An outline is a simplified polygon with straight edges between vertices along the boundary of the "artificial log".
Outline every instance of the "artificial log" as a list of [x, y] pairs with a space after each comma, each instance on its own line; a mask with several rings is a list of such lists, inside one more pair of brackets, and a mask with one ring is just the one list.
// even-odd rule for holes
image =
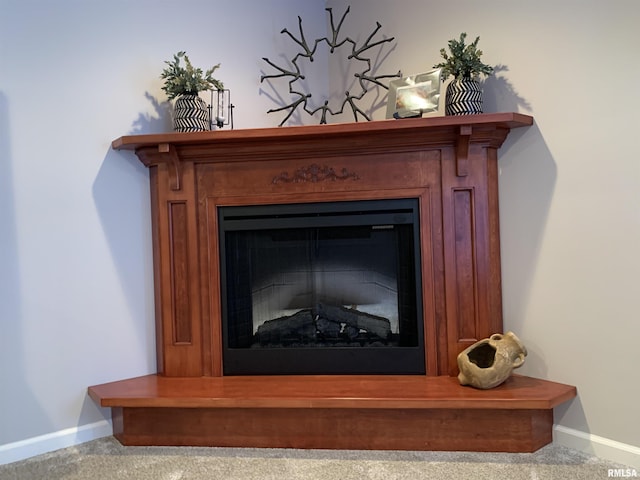
[[363, 312], [356, 309], [324, 304], [321, 303], [317, 305], [317, 313], [321, 318], [325, 318], [338, 323], [343, 323], [357, 330], [363, 330], [370, 334], [375, 335], [384, 340], [388, 339], [391, 335], [390, 323], [388, 319]]
[[362, 331], [371, 341], [372, 337], [385, 341], [391, 337], [390, 323], [388, 319], [354, 309], [319, 303], [314, 310], [308, 309], [301, 310], [290, 316], [285, 316], [266, 321], [257, 328], [256, 335], [256, 341], [262, 345], [298, 342], [313, 342], [327, 340], [346, 339], [353, 340], [357, 339]]
[[310, 309], [306, 309], [298, 312], [290, 316], [286, 316], [267, 321], [260, 325], [256, 332], [256, 339], [261, 345], [272, 344], [277, 344], [286, 341], [308, 341], [315, 338], [316, 330], [313, 317]]

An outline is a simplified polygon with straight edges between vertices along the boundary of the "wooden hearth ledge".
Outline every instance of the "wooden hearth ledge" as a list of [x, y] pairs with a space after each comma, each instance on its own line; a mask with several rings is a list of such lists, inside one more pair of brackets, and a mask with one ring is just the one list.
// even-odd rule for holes
[[483, 390], [460, 386], [456, 378], [447, 376], [274, 376], [188, 378], [173, 378], [151, 375], [92, 387], [88, 393], [100, 406], [113, 408], [114, 436], [125, 445], [174, 445], [291, 448], [501, 451], [508, 452], [533, 452], [552, 441], [553, 408], [576, 396], [576, 387], [515, 375], [498, 388]]
[[[90, 387], [89, 394], [100, 406], [111, 408], [115, 435], [124, 445], [178, 445], [358, 449], [455, 450], [533, 452], [552, 440], [553, 408], [577, 395], [575, 387], [516, 375], [497, 388], [484, 391], [458, 385], [456, 355], [476, 341], [503, 330], [500, 267], [497, 152], [511, 130], [532, 125], [533, 117], [512, 112], [479, 115], [280, 128], [126, 136], [113, 141], [113, 149], [133, 151], [150, 172], [154, 259], [158, 374]], [[222, 351], [222, 320], [218, 254], [217, 207], [227, 205], [344, 201], [414, 197], [420, 204], [422, 299], [426, 376], [225, 376]]]

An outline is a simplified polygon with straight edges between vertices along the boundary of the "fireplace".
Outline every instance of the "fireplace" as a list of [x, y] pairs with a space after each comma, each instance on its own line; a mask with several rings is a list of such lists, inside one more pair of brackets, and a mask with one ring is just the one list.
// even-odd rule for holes
[[417, 199], [391, 199], [385, 200], [224, 207], [218, 209], [221, 279], [223, 355], [224, 375], [273, 374], [425, 374], [420, 269], [419, 212]]
[[[132, 148], [150, 171], [152, 202], [158, 371], [169, 377], [189, 377], [287, 373], [457, 375], [456, 355], [478, 340], [502, 330], [497, 180], [497, 150], [511, 129], [529, 124], [532, 118], [517, 114], [463, 116], [303, 127], [124, 137], [115, 148]], [[334, 253], [301, 265], [319, 246]], [[371, 325], [388, 322], [388, 333], [377, 334]], [[301, 327], [290, 335], [283, 332], [297, 322]], [[368, 278], [367, 282], [348, 279], [356, 275]], [[252, 367], [244, 360], [253, 355]], [[277, 333], [268, 338], [267, 330]]]
[[246, 447], [507, 451], [531, 452], [552, 441], [553, 408], [577, 395], [575, 387], [516, 375], [489, 392], [459, 386], [456, 355], [478, 340], [502, 331], [497, 152], [512, 128], [531, 126], [533, 118], [515, 112], [478, 115], [282, 128], [132, 136], [114, 140], [113, 148], [133, 150], [150, 171], [155, 286], [157, 374], [89, 387], [90, 396], [103, 407], [111, 407], [115, 436], [125, 445], [196, 445]]

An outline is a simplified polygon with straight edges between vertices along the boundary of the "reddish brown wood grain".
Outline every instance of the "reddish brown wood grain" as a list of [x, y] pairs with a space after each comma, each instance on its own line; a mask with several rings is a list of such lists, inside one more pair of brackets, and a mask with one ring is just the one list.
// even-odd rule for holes
[[548, 410], [454, 410], [304, 409], [271, 409], [267, 412], [259, 409], [129, 408], [115, 408], [114, 413], [114, 435], [123, 445], [154, 445], [319, 449], [432, 450], [496, 452], [532, 452], [551, 442], [552, 412]]
[[439, 409], [551, 409], [576, 395], [575, 387], [524, 376], [514, 375], [498, 388], [484, 390], [460, 386], [456, 378], [448, 376], [433, 377], [404, 375], [312, 376], [239, 376], [184, 378], [151, 375], [90, 387], [89, 395], [103, 407], [168, 407], [191, 408], [207, 407], [212, 408], [318, 408]]
[[[455, 116], [435, 117], [419, 119], [389, 120], [369, 122], [304, 126], [266, 128], [239, 130], [225, 130], [191, 133], [170, 133], [124, 136], [112, 141], [112, 147], [117, 150], [124, 149], [135, 150], [141, 147], [167, 144], [180, 146], [187, 145], [205, 145], [212, 141], [223, 143], [235, 143], [240, 134], [247, 144], [258, 142], [271, 141], [277, 142], [297, 140], [301, 142], [310, 137], [344, 135], [348, 137], [354, 133], [364, 132], [368, 135], [387, 131], [409, 132], [408, 138], [413, 130], [428, 128], [437, 133], [440, 138], [453, 134], [457, 140], [461, 126], [488, 127], [487, 132], [493, 132], [497, 127], [503, 130], [504, 137], [509, 129], [533, 125], [533, 118], [527, 115], [512, 112], [492, 113], [470, 116]], [[365, 141], [355, 147], [366, 147], [368, 142]], [[489, 133], [483, 136], [488, 139], [493, 136]], [[474, 128], [472, 135], [478, 135]], [[333, 148], [339, 150], [340, 144]]]
[[310, 376], [174, 378], [151, 375], [133, 379], [90, 387], [90, 396], [103, 407], [113, 407], [114, 434], [124, 445], [186, 445], [301, 448], [499, 451], [520, 452], [534, 451], [551, 441], [553, 407], [574, 397], [576, 387], [515, 375], [493, 390], [480, 390], [460, 386], [455, 378], [415, 376]]

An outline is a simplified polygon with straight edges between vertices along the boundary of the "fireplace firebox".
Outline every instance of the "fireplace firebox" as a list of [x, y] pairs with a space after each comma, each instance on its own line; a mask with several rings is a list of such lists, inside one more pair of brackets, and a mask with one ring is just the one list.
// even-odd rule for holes
[[419, 207], [417, 199], [391, 199], [385, 200], [219, 207], [218, 212], [220, 238], [223, 345], [224, 375], [273, 374], [425, 374], [420, 270], [419, 225]]

